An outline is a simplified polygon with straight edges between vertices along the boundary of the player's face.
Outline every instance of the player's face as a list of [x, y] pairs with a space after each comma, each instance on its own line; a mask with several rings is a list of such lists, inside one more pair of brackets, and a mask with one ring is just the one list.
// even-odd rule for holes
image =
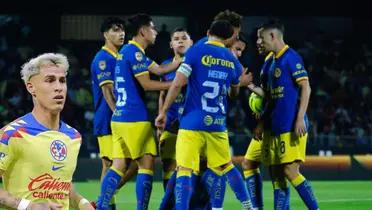
[[241, 27], [233, 27], [234, 32], [232, 36], [228, 39], [225, 40], [224, 43], [227, 47], [231, 47], [234, 42], [238, 40], [239, 34], [241, 30]]
[[148, 26], [144, 26], [144, 37], [150, 44], [154, 44], [156, 39], [156, 37], [158, 33], [155, 27], [155, 26], [152, 21], [151, 21], [149, 25]]
[[56, 114], [63, 110], [66, 98], [67, 87], [66, 80], [66, 74], [63, 68], [53, 65], [45, 65], [41, 67], [39, 74], [32, 76], [29, 81], [26, 85], [28, 90], [33, 96], [35, 106], [38, 106], [44, 110], [47, 110], [51, 112]]
[[125, 33], [124, 29], [122, 25], [114, 25], [108, 30], [110, 31], [105, 32], [105, 37], [107, 41], [112, 43], [114, 46], [119, 47], [123, 45], [124, 43]]
[[189, 35], [186, 31], [181, 31], [177, 32], [174, 32], [172, 37], [171, 39], [170, 46], [174, 51], [174, 53], [180, 55], [184, 55], [188, 49], [192, 44], [192, 41]]
[[256, 42], [258, 50], [260, 54], [266, 54], [271, 51], [273, 51], [273, 39], [272, 35], [271, 30], [267, 30], [259, 29], [257, 33], [257, 42]]
[[265, 55], [266, 53], [265, 49], [263, 48], [262, 41], [262, 34], [263, 28], [259, 28], [257, 31], [257, 39], [256, 44], [258, 52], [261, 55]]
[[231, 51], [236, 58], [237, 58], [241, 57], [242, 53], [245, 49], [246, 45], [243, 41], [239, 40], [238, 40], [236, 41], [235, 41], [233, 45], [230, 48]]

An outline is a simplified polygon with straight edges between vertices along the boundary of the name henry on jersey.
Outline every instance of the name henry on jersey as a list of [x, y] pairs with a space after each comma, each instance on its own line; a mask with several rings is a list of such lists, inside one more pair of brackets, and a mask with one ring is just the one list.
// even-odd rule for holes
[[228, 60], [223, 59], [219, 58], [216, 58], [211, 55], [204, 55], [201, 60], [202, 64], [206, 66], [211, 67], [213, 65], [221, 66], [229, 68], [235, 69], [234, 63]]

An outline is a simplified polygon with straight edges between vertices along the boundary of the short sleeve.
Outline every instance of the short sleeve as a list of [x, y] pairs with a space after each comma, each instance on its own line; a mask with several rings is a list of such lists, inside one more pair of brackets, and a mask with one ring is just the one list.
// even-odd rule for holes
[[156, 65], [156, 62], [155, 62], [146, 56], [142, 51], [138, 50], [137, 50], [132, 54], [134, 55], [130, 55], [129, 59], [129, 63], [134, 76], [136, 77], [144, 74], [149, 73], [148, 70], [150, 68], [154, 65]]
[[189, 77], [191, 75], [193, 66], [194, 66], [195, 60], [195, 52], [196, 52], [194, 47], [193, 47], [189, 49], [185, 55], [183, 63], [180, 66], [177, 71], [183, 74], [187, 77]]
[[117, 60], [113, 58], [112, 60], [102, 58], [97, 61], [93, 63], [93, 73], [94, 73], [99, 85], [100, 86], [101, 86], [108, 83], [114, 83], [113, 80], [113, 74], [115, 66], [116, 61]]
[[302, 80], [308, 79], [308, 75], [306, 70], [305, 70], [303, 62], [300, 56], [294, 55], [295, 56], [291, 56], [288, 60], [288, 68], [290, 72], [290, 73], [296, 82], [298, 82]]
[[0, 131], [1, 140], [0, 141], [0, 170], [6, 171], [8, 167], [13, 160], [15, 156], [15, 154], [14, 154], [11, 142], [11, 138], [12, 132], [17, 132], [13, 130], [14, 131], [6, 132]]

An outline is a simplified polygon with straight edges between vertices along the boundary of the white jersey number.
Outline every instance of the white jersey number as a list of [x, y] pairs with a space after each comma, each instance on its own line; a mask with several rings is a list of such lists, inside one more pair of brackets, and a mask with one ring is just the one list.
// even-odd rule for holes
[[124, 83], [125, 81], [123, 77], [117, 77], [116, 82], [116, 88], [118, 95], [117, 101], [116, 102], [116, 106], [120, 107], [125, 105], [126, 103], [127, 98], [127, 94], [125, 88], [119, 88], [119, 83]]
[[[202, 96], [201, 98], [202, 108], [204, 111], [212, 113], [217, 113], [221, 108], [222, 113], [225, 114], [226, 114], [225, 108], [223, 104], [223, 97], [222, 95], [226, 94], [226, 89], [225, 85], [223, 85], [221, 94], [219, 97], [220, 87], [219, 83], [211, 81], [206, 81], [202, 84], [204, 87], [208, 87], [213, 88], [212, 92], [205, 92]], [[219, 96], [218, 100], [217, 101], [218, 106], [208, 106], [207, 101], [207, 99], [214, 100], [216, 100], [216, 96], [217, 97]]]

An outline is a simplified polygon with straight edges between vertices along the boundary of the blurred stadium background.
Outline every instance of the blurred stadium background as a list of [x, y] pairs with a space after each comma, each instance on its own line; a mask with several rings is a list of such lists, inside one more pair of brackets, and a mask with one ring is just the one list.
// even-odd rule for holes
[[[148, 49], [148, 55], [158, 62], [170, 57], [169, 42], [169, 32], [179, 26], [187, 28], [193, 40], [203, 37], [210, 22], [217, 12], [228, 8], [238, 12], [244, 16], [242, 31], [247, 35], [249, 42], [241, 61], [248, 69], [258, 76], [263, 58], [258, 56], [255, 46], [256, 38], [256, 27], [270, 16], [280, 17], [286, 27], [285, 41], [303, 56], [306, 67], [309, 73], [312, 92], [308, 113], [311, 124], [307, 149], [308, 158], [304, 168], [304, 174], [311, 180], [328, 180], [313, 182], [322, 209], [372, 209], [372, 181], [372, 151], [372, 47], [371, 30], [369, 20], [361, 17], [354, 17], [347, 8], [332, 10], [307, 3], [298, 8], [288, 8], [288, 4], [275, 3], [269, 6], [257, 3], [241, 3], [217, 7], [202, 2], [202, 6], [194, 2], [183, 6], [156, 4], [143, 4], [142, 8], [124, 5], [124, 3], [74, 7], [67, 4], [55, 5], [44, 12], [40, 8], [34, 13], [26, 8], [30, 3], [20, 4], [19, 8], [6, 4], [0, 10], [0, 120], [1, 126], [29, 111], [32, 103], [28, 94], [23, 87], [19, 74], [20, 66], [31, 57], [46, 51], [57, 51], [67, 55], [71, 64], [68, 80], [69, 89], [67, 102], [63, 114], [63, 120], [78, 129], [82, 134], [84, 139], [75, 178], [79, 183], [78, 188], [88, 193], [91, 200], [97, 196], [99, 188], [98, 182], [101, 164], [98, 158], [98, 147], [96, 139], [92, 135], [93, 108], [89, 67], [91, 60], [103, 43], [99, 29], [101, 22], [105, 17], [114, 15], [124, 17], [139, 12], [147, 12], [152, 16], [159, 31], [156, 44]], [[231, 103], [228, 119], [231, 147], [235, 162], [239, 163], [249, 143], [255, 123], [248, 105], [249, 90], [242, 90], [238, 100]], [[153, 119], [156, 117], [158, 92], [147, 93], [147, 104]], [[155, 187], [151, 205], [153, 209], [160, 201], [162, 194], [160, 185]], [[272, 199], [271, 187], [268, 181], [265, 185], [265, 205], [271, 207]], [[293, 193], [294, 209], [304, 209], [296, 194]], [[133, 182], [122, 193], [134, 195]], [[156, 179], [161, 180], [160, 163], [157, 161]], [[134, 206], [134, 198], [123, 201], [123, 205]], [[234, 203], [233, 195], [228, 191], [227, 203]], [[264, 170], [264, 178], [269, 179]], [[233, 205], [225, 209], [235, 209]], [[341, 182], [332, 182], [335, 180], [344, 180]]]

